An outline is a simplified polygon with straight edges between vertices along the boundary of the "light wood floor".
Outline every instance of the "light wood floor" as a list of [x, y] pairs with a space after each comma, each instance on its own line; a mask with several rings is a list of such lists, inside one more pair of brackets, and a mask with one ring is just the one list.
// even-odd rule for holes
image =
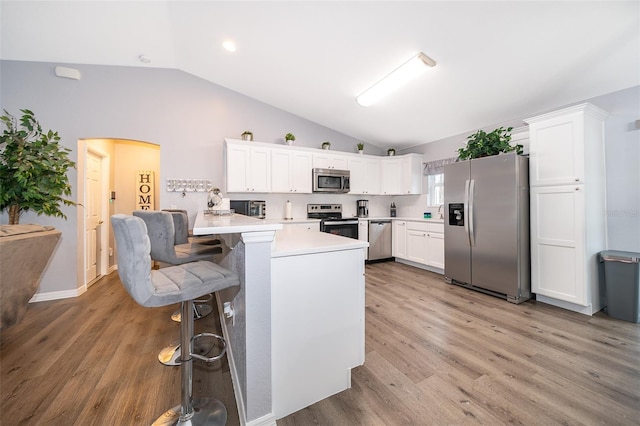
[[[638, 425], [640, 417], [640, 325], [612, 319], [600, 312], [591, 318], [532, 301], [519, 305], [442, 282], [441, 276], [399, 264], [388, 262], [366, 266], [366, 363], [352, 371], [352, 388], [278, 421], [278, 425], [464, 425], [468, 424], [579, 425]], [[174, 307], [146, 309], [134, 304], [112, 273], [79, 298], [30, 305], [23, 323], [2, 332], [0, 344], [0, 423], [4, 425], [146, 425], [179, 400], [179, 368], [164, 367], [154, 359], [159, 348], [178, 336], [178, 325], [168, 319]], [[211, 393], [224, 402], [229, 412], [229, 426], [239, 423], [226, 359], [208, 368], [197, 362], [194, 374], [194, 395]], [[219, 327], [215, 314], [196, 322], [196, 329]]]

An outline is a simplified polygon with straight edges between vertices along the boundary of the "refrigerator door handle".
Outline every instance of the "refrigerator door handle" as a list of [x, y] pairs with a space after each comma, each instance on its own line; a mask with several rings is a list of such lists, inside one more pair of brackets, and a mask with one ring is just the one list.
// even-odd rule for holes
[[470, 219], [469, 215], [470, 185], [470, 180], [465, 180], [465, 190], [463, 210], [464, 214], [464, 225], [465, 231], [469, 245], [471, 245], [471, 241], [469, 225], [469, 219]]
[[471, 247], [475, 246], [474, 218], [474, 209], [475, 187], [475, 179], [471, 179], [469, 182], [469, 213], [468, 217], [469, 229], [469, 239]]

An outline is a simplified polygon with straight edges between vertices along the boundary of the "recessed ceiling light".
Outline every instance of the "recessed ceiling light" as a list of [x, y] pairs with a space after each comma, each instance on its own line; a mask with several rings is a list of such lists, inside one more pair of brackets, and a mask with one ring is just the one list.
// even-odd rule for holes
[[142, 54], [138, 56], [138, 59], [143, 63], [147, 64], [151, 63], [151, 58], [143, 54]]
[[356, 98], [357, 102], [362, 106], [366, 107], [371, 105], [380, 99], [402, 86], [422, 73], [429, 67], [434, 67], [436, 62], [421, 52], [397, 68], [381, 80], [376, 83]]
[[234, 52], [236, 51], [236, 47], [235, 43], [231, 40], [225, 40], [222, 44], [223, 48], [228, 51], [230, 52]]

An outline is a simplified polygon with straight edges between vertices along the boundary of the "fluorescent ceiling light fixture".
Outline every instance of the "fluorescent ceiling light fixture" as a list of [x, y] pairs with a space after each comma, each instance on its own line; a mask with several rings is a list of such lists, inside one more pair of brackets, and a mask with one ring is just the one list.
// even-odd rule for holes
[[236, 51], [236, 47], [235, 43], [231, 40], [227, 40], [223, 41], [222, 45], [224, 49], [230, 52], [234, 52]]
[[434, 67], [436, 62], [421, 52], [416, 55], [362, 93], [356, 99], [361, 106], [366, 107], [371, 105], [380, 99], [404, 85], [424, 72], [429, 67]]

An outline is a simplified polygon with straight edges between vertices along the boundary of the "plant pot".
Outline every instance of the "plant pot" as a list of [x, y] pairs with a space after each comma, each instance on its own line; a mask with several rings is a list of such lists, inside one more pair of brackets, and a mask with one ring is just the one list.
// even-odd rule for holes
[[0, 236], [0, 275], [2, 279], [0, 283], [0, 310], [2, 314], [0, 325], [0, 329], [3, 330], [19, 322], [23, 317], [27, 309], [28, 302], [38, 290], [42, 273], [46, 268], [61, 236], [61, 232], [51, 227], [43, 227], [36, 225], [2, 225]]
[[253, 135], [251, 134], [245, 134], [241, 135], [242, 140], [248, 141], [252, 141], [253, 139]]
[[285, 143], [288, 145], [292, 145], [293, 143], [293, 141], [291, 140], [285, 140]]
[[387, 151], [387, 156], [395, 156], [395, 151]]
[[360, 154], [364, 154], [364, 150], [358, 150], [359, 155]]
[[331, 149], [330, 148], [330, 145], [326, 144], [323, 144], [322, 147], [322, 149], [327, 150]]

